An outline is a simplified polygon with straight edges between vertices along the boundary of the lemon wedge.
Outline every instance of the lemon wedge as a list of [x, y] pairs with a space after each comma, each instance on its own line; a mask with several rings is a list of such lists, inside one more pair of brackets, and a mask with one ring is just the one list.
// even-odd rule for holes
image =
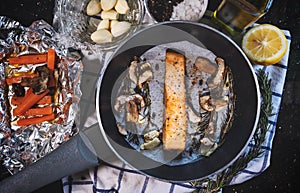
[[275, 26], [270, 24], [261, 24], [252, 28], [244, 34], [242, 42], [242, 48], [245, 53], [248, 57], [251, 60], [255, 63], [267, 66], [274, 64], [280, 61], [286, 52], [288, 47], [287, 40], [282, 30]]

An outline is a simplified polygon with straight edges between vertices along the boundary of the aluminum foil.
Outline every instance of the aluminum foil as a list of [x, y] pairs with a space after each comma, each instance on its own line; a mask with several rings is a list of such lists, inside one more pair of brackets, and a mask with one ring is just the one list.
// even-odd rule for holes
[[[81, 95], [80, 85], [83, 66], [80, 60], [80, 55], [75, 51], [70, 52], [70, 50], [65, 48], [64, 44], [59, 44], [60, 40], [64, 39], [50, 25], [43, 21], [36, 21], [29, 27], [22, 27], [19, 22], [10, 19], [6, 17], [0, 17], [0, 75], [1, 79], [0, 84], [0, 158], [1, 162], [8, 170], [11, 174], [15, 174], [46, 155], [57, 148], [61, 144], [65, 142], [78, 133], [79, 107], [79, 103]], [[6, 58], [12, 55], [20, 55], [34, 53], [41, 53], [46, 52], [50, 48], [55, 49], [60, 61], [60, 74], [59, 79], [61, 87], [58, 99], [59, 107], [63, 113], [59, 114], [59, 118], [63, 119], [63, 122], [56, 122], [52, 123], [46, 122], [36, 125], [25, 126], [13, 128], [10, 123], [10, 118], [8, 96], [8, 88], [5, 81], [5, 66], [8, 65]], [[68, 111], [63, 112], [63, 108], [72, 101]]]

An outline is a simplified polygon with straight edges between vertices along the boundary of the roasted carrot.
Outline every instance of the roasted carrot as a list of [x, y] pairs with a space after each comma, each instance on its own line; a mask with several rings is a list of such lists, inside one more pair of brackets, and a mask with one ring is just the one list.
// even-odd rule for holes
[[[52, 96], [47, 95], [45, 96], [40, 100], [35, 104], [42, 105], [48, 105], [53, 103], [52, 98]], [[11, 99], [11, 104], [16, 105], [18, 105], [22, 103], [24, 99], [24, 97], [19, 97], [14, 95]]]
[[56, 51], [53, 49], [48, 49], [47, 58], [47, 66], [50, 71], [52, 70], [52, 72], [55, 68], [56, 55]]
[[24, 115], [27, 116], [39, 116], [48, 115], [53, 113], [53, 110], [51, 106], [47, 106], [43, 107], [31, 108], [26, 111]]
[[55, 115], [53, 112], [52, 114], [39, 117], [27, 118], [23, 118], [18, 120], [16, 123], [18, 126], [25, 126], [34, 124], [38, 124], [46, 121], [50, 121], [55, 119]]
[[45, 53], [41, 54], [31, 54], [25, 55], [14, 57], [9, 58], [8, 60], [11, 65], [26, 64], [33, 64], [46, 63], [47, 61], [47, 54]]
[[11, 99], [11, 104], [14, 105], [18, 105], [22, 103], [24, 99], [24, 97], [19, 97], [14, 95]]
[[[23, 98], [24, 99], [22, 103], [19, 105], [13, 110], [13, 114], [14, 116], [18, 116], [22, 115], [30, 108], [34, 105], [46, 95], [49, 93], [49, 89], [40, 94], [35, 94], [33, 93], [31, 88], [30, 88], [25, 95]], [[29, 90], [30, 92], [29, 94], [28, 92]]]
[[50, 75], [49, 86], [51, 87], [55, 86], [54, 72], [56, 59], [56, 53], [54, 49], [48, 49], [47, 60], [47, 66], [50, 71]]
[[52, 96], [47, 95], [45, 96], [40, 100], [36, 103], [39, 105], [52, 104], [53, 103], [52, 98]]
[[26, 73], [28, 74], [23, 74], [19, 76], [12, 77], [6, 78], [6, 82], [8, 85], [12, 85], [14, 83], [21, 83], [23, 78], [32, 78], [40, 76], [36, 73]]

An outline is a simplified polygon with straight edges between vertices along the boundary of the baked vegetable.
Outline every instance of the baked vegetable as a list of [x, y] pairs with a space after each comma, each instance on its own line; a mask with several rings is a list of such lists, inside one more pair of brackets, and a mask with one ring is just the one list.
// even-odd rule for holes
[[46, 121], [50, 121], [54, 119], [55, 119], [55, 115], [53, 112], [52, 114], [39, 117], [28, 118], [24, 118], [17, 120], [17, 125], [20, 126], [25, 126], [34, 124], [38, 124]]
[[25, 96], [24, 97], [23, 102], [16, 107], [13, 111], [13, 115], [16, 116], [24, 115], [25, 112], [33, 106], [47, 94], [48, 94], [49, 90], [48, 89], [41, 94], [34, 94], [31, 88], [27, 91], [27, 92]]
[[41, 54], [36, 54], [24, 55], [16, 57], [13, 57], [9, 58], [9, 62], [11, 65], [15, 65], [30, 64], [34, 64], [45, 63], [47, 60], [47, 54], [45, 53]]
[[7, 73], [6, 82], [9, 88], [9, 100], [11, 108], [11, 125], [24, 126], [41, 123], [45, 121], [53, 121], [56, 117], [56, 106], [55, 99], [59, 90], [57, 80], [58, 65], [59, 59], [54, 49], [48, 49], [47, 53], [39, 54], [31, 54], [8, 58], [9, 65], [6, 68]]

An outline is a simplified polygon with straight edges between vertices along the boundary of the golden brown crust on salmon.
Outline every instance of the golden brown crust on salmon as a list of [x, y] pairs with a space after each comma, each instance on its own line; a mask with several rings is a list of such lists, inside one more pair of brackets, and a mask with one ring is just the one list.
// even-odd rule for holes
[[169, 150], [178, 150], [182, 151], [185, 149], [186, 141], [187, 118], [186, 107], [186, 92], [184, 80], [185, 72], [185, 58], [182, 54], [168, 50], [167, 49], [166, 56], [166, 61], [165, 84], [165, 120], [163, 132], [163, 143], [164, 149]]

